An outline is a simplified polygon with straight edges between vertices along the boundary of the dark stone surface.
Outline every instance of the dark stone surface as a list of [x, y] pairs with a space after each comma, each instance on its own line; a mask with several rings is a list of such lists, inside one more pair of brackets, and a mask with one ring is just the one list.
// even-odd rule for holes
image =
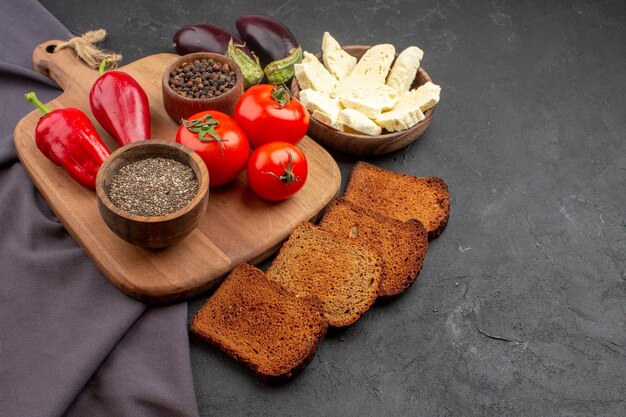
[[[264, 386], [250, 372], [211, 347], [191, 339], [191, 353], [199, 407], [202, 415], [351, 415], [407, 415], [436, 416], [459, 415], [626, 416], [626, 73], [626, 3], [622, 1], [506, 1], [474, 2], [346, 1], [342, 2], [246, 1], [205, 2], [44, 0], [43, 4], [76, 34], [102, 26], [110, 32], [106, 47], [123, 53], [126, 63], [152, 53], [171, 51], [171, 37], [182, 24], [206, 20], [234, 30], [235, 18], [244, 13], [270, 14], [289, 25], [306, 50], [319, 52], [323, 31], [328, 30], [343, 44], [392, 43], [399, 49], [415, 44], [425, 51], [423, 65], [442, 90], [442, 99], [430, 128], [420, 140], [395, 154], [365, 159], [383, 167], [418, 176], [436, 175], [448, 182], [453, 206], [447, 231], [431, 245], [420, 278], [404, 296], [386, 305], [377, 305], [352, 327], [326, 337], [310, 366], [292, 382], [278, 386]], [[335, 154], [346, 182], [354, 157]], [[190, 315], [205, 301], [206, 295], [190, 302]]]

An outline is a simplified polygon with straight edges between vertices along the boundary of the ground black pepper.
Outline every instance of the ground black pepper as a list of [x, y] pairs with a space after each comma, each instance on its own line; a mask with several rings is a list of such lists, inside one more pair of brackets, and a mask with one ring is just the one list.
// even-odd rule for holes
[[184, 97], [196, 99], [204, 99], [216, 97], [223, 94], [234, 86], [236, 81], [236, 76], [228, 64], [222, 64], [212, 59], [207, 60], [203, 59], [184, 64], [170, 72], [169, 81], [169, 85], [175, 92]]
[[198, 181], [193, 170], [189, 167], [171, 158], [153, 157], [148, 157], [130, 163], [121, 168], [112, 178], [109, 189], [109, 197], [112, 203], [122, 210], [132, 214], [144, 216], [159, 216], [169, 214], [183, 208], [191, 202], [197, 193], [198, 189]]

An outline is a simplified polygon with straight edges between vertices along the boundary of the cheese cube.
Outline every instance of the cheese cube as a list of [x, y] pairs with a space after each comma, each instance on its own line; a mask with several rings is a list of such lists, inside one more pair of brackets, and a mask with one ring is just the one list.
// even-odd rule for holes
[[337, 84], [337, 79], [332, 75], [328, 71], [319, 61], [315, 56], [305, 51], [303, 54], [304, 58], [301, 63], [293, 65], [296, 78], [301, 88], [306, 89], [311, 88], [317, 91], [329, 93], [334, 90]]
[[382, 133], [382, 128], [372, 121], [372, 120], [362, 113], [353, 109], [344, 109], [339, 112], [338, 120], [350, 128], [362, 133], [369, 135], [378, 135]]
[[333, 76], [340, 80], [348, 76], [352, 71], [357, 63], [357, 59], [346, 52], [342, 49], [337, 41], [326, 31], [323, 36], [322, 44], [323, 60], [324, 65]]
[[411, 46], [400, 53], [395, 62], [386, 80], [386, 84], [392, 87], [397, 91], [399, 95], [409, 90], [414, 79], [424, 53], [422, 50], [415, 46]]
[[299, 100], [311, 113], [317, 110], [336, 120], [340, 111], [343, 109], [338, 99], [332, 98], [326, 94], [312, 89], [305, 89], [300, 91], [299, 96]]
[[379, 44], [369, 49], [360, 59], [348, 77], [353, 78], [370, 81], [371, 82], [384, 84], [395, 56], [395, 48], [390, 44]]

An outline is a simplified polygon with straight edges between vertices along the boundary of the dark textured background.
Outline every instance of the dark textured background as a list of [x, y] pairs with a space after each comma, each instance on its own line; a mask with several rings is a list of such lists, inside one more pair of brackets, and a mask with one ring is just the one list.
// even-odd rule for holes
[[[352, 327], [327, 336], [310, 366], [292, 382], [278, 386], [264, 386], [247, 370], [201, 342], [191, 339], [192, 366], [201, 415], [322, 415], [445, 416], [449, 415], [626, 416], [626, 75], [626, 3], [622, 1], [449, 1], [312, 1], [117, 1], [43, 0], [43, 4], [75, 34], [103, 26], [110, 34], [105, 46], [123, 54], [127, 63], [153, 53], [171, 51], [171, 37], [181, 25], [201, 21], [213, 22], [234, 30], [235, 19], [243, 13], [271, 14], [289, 26], [307, 51], [319, 52], [323, 31], [329, 31], [343, 44], [392, 43], [399, 49], [416, 44], [426, 52], [422, 64], [443, 91], [432, 126], [420, 140], [396, 153], [365, 160], [396, 171], [420, 176], [437, 175], [449, 184], [452, 207], [449, 225], [443, 235], [431, 244], [419, 281], [401, 298], [385, 305], [377, 305]], [[345, 182], [356, 158], [335, 153]], [[206, 295], [190, 302], [190, 316], [205, 301]]]

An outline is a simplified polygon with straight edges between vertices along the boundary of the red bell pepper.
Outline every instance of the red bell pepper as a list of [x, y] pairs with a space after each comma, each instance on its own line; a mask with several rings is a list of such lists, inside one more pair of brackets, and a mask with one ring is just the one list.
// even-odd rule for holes
[[89, 99], [92, 112], [96, 119], [103, 128], [116, 139], [121, 146], [134, 142], [147, 139], [151, 137], [150, 122], [150, 110], [147, 95], [136, 80], [126, 73], [119, 71], [113, 71], [103, 72], [108, 61], [104, 60], [100, 67], [100, 76], [90, 90]]
[[95, 182], [98, 169], [110, 154], [108, 148], [104, 145], [95, 128], [87, 116], [77, 108], [68, 108], [52, 110], [49, 109], [38, 99], [33, 91], [25, 95], [27, 100], [44, 113], [43, 117], [38, 121], [35, 132], [36, 145], [47, 158], [57, 165], [62, 167], [72, 178], [85, 187], [95, 190]]

